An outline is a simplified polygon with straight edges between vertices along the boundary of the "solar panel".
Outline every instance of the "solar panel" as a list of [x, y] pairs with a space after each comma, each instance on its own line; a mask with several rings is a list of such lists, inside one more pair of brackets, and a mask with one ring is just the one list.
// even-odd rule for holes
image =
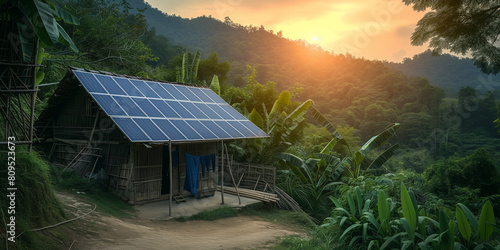
[[107, 115], [111, 117], [124, 134], [133, 142], [197, 141], [268, 137], [268, 135], [243, 116], [210, 89], [150, 81], [146, 81], [79, 70], [73, 70], [74, 74]]

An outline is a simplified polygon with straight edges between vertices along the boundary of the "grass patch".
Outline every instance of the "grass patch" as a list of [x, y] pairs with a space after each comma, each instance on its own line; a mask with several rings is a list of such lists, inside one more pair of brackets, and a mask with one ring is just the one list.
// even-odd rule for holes
[[208, 210], [200, 212], [191, 216], [183, 216], [176, 218], [174, 218], [178, 221], [183, 222], [195, 220], [200, 220], [211, 221], [238, 216], [238, 210], [232, 207], [226, 206], [218, 208], [212, 210]]
[[307, 214], [303, 213], [288, 211], [276, 208], [273, 204], [256, 203], [245, 207], [241, 209], [240, 214], [247, 216], [258, 216], [268, 221], [274, 222], [285, 226], [293, 228], [297, 228], [304, 231], [309, 231], [315, 227], [315, 224], [308, 218]]
[[[49, 165], [44, 161], [34, 152], [28, 153], [25, 147], [16, 145], [14, 151], [15, 155], [15, 159], [8, 159], [9, 154], [5, 151], [0, 152], [0, 164], [5, 167], [0, 167], [0, 173], [3, 186], [0, 190], [0, 214], [1, 218], [0, 221], [4, 226], [10, 222], [10, 216], [15, 216], [16, 237], [18, 236], [15, 243], [10, 242], [6, 242], [5, 230], [0, 230], [0, 246], [12, 249], [54, 249], [61, 243], [51, 235], [49, 230], [38, 232], [27, 232], [19, 236], [22, 233], [28, 230], [39, 228], [57, 223], [66, 219], [63, 207], [55, 196], [50, 182], [49, 173]], [[15, 193], [15, 214], [9, 214], [10, 199], [5, 198], [13, 191], [7, 191], [7, 183], [3, 182], [7, 179], [8, 173], [7, 162], [15, 162], [15, 169], [9, 169], [15, 172], [15, 180], [13, 180], [16, 188]], [[14, 157], [12, 153], [9, 156]]]
[[52, 180], [57, 190], [73, 193], [80, 192], [78, 197], [93, 203], [97, 205], [97, 210], [104, 214], [120, 218], [127, 217], [131, 217], [135, 210], [132, 206], [114, 194], [106, 190], [106, 185], [99, 185], [79, 176], [72, 171], [63, 171], [59, 168], [53, 166], [51, 169]]
[[308, 237], [304, 238], [297, 235], [291, 235], [283, 237], [279, 243], [269, 248], [271, 249], [278, 250], [286, 250], [290, 249], [297, 250], [322, 249], [348, 249], [347, 245], [344, 245], [344, 242], [339, 240], [342, 232], [340, 231], [338, 227], [321, 227], [317, 226], [309, 233]]

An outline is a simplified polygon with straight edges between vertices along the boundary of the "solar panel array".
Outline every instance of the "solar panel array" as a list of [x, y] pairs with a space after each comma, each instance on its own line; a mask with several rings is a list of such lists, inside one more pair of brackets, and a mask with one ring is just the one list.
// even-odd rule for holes
[[149, 81], [106, 75], [78, 70], [73, 70], [74, 74], [99, 105], [111, 118], [128, 138], [133, 142], [191, 141], [196, 140], [218, 140], [267, 137], [268, 135], [243, 116], [210, 89]]

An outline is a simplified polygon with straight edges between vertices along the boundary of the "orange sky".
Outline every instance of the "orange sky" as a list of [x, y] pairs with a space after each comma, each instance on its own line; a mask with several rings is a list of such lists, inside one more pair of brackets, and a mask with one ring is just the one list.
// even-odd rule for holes
[[317, 43], [326, 50], [341, 53], [349, 52], [355, 56], [381, 60], [400, 61], [405, 57], [411, 57], [415, 54], [426, 50], [428, 46], [411, 46], [410, 37], [418, 21], [425, 13], [413, 11], [411, 7], [404, 5], [401, 0], [315, 0], [311, 1], [299, 0], [212, 0], [208, 1], [194, 0], [175, 1], [171, 0], [146, 0], [151, 5], [169, 14], [175, 14], [185, 18], [191, 18], [206, 15], [222, 20], [227, 16], [234, 22], [244, 25], [264, 26], [277, 32], [281, 30], [284, 36], [294, 40], [303, 39], [311, 43]]

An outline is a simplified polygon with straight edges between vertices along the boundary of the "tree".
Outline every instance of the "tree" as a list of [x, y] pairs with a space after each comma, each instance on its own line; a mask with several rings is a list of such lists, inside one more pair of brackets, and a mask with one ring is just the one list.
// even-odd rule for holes
[[464, 54], [471, 53], [475, 65], [481, 68], [484, 73], [496, 73], [500, 72], [500, 49], [497, 43], [500, 33], [500, 3], [496, 0], [489, 0], [477, 1], [473, 0], [453, 1], [402, 0], [407, 5], [413, 4], [414, 11], [425, 11], [429, 8], [431, 9], [417, 24], [417, 26], [411, 38], [412, 45], [421, 45], [426, 42], [430, 42], [429, 46], [433, 49], [433, 54], [441, 54], [444, 49], [456, 53]]

